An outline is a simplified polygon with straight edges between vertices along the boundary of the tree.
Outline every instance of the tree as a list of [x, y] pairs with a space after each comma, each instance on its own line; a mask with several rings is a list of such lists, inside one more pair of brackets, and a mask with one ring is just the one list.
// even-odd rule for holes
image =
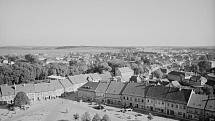
[[101, 117], [97, 114], [95, 115], [94, 116], [92, 120], [93, 121], [101, 121]]
[[81, 120], [82, 121], [91, 121], [91, 118], [89, 112], [86, 112], [82, 115]]
[[106, 114], [105, 114], [102, 119], [102, 121], [111, 121], [110, 117]]
[[33, 63], [38, 63], [39, 62], [38, 58], [34, 55], [30, 54], [26, 54], [28, 55], [25, 55], [25, 58], [28, 62]]
[[14, 100], [14, 105], [20, 107], [24, 105], [30, 104], [30, 101], [28, 97], [25, 92], [18, 92], [15, 97]]
[[159, 79], [163, 77], [163, 73], [162, 73], [161, 69], [158, 69], [154, 71], [153, 74], [156, 78], [160, 78]]

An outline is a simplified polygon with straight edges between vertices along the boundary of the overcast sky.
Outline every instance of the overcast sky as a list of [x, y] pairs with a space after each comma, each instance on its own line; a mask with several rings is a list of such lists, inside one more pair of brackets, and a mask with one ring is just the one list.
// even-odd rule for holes
[[0, 0], [0, 46], [17, 45], [23, 45], [27, 46], [36, 45], [52, 46], [65, 45], [81, 45], [130, 46], [201, 46], [215, 46], [215, 0]]

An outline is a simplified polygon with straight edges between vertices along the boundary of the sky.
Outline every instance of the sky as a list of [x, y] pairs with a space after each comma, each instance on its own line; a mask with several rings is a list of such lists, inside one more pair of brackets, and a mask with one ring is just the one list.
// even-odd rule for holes
[[158, 46], [215, 46], [215, 0], [0, 0], [0, 46], [81, 46]]

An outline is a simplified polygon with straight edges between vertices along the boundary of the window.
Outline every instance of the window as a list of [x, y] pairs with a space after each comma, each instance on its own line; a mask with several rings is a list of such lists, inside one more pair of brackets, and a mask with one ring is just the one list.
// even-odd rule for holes
[[128, 100], [129, 100], [128, 96], [127, 99]]
[[148, 102], [150, 101], [148, 100], [147, 100]]
[[142, 102], [144, 102], [144, 99], [142, 99]]
[[123, 97], [123, 99], [126, 99], [126, 97]]
[[171, 107], [173, 107], [173, 104], [171, 104]]
[[178, 108], [178, 107], [177, 103], [175, 107]]
[[132, 97], [130, 97], [130, 101], [132, 101]]
[[169, 106], [169, 103], [167, 103], [167, 106]]

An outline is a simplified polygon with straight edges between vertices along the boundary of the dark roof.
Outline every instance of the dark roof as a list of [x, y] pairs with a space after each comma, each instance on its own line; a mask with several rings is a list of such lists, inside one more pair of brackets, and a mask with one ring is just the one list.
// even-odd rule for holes
[[184, 72], [172, 71], [167, 74], [177, 75], [180, 76], [181, 75], [185, 76], [185, 73]]
[[98, 86], [99, 82], [87, 82], [87, 83], [81, 86], [78, 90], [82, 90], [91, 91], [95, 91]]
[[122, 91], [125, 85], [125, 83], [120, 82], [116, 82], [112, 81], [111, 83], [110, 81], [110, 84], [106, 92], [106, 93], [115, 94], [120, 94]]
[[153, 87], [149, 87], [146, 94], [147, 97], [155, 98], [160, 99], [164, 99], [169, 89], [169, 88], [162, 86], [151, 86]]
[[102, 93], [106, 93], [105, 92], [107, 89], [110, 83], [111, 82], [99, 82], [99, 83], [96, 89], [96, 92]]
[[187, 104], [192, 90], [188, 89], [181, 89], [181, 90], [178, 88], [170, 88], [170, 89], [167, 94], [165, 98], [165, 100], [170, 101], [176, 102], [180, 103]]
[[145, 88], [146, 86], [142, 83], [128, 83], [125, 87], [125, 88], [122, 93], [124, 95], [128, 95], [141, 96], [145, 97]]

